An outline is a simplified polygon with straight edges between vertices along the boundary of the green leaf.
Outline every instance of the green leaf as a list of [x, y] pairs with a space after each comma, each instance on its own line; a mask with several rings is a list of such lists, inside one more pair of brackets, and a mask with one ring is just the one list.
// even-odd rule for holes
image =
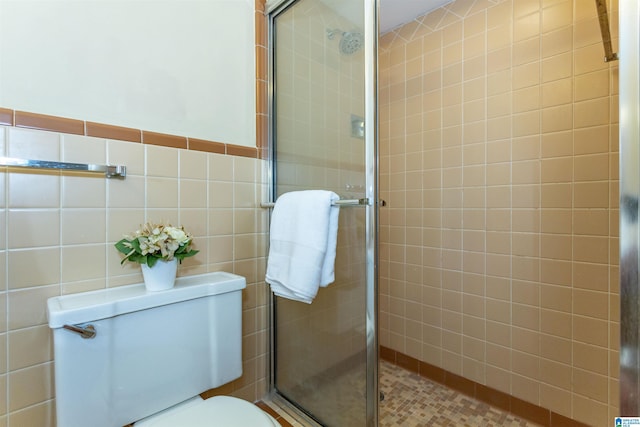
[[129, 241], [125, 239], [122, 239], [119, 241], [114, 245], [118, 251], [126, 255], [127, 254], [131, 251], [131, 247], [127, 246], [128, 243], [129, 245]]

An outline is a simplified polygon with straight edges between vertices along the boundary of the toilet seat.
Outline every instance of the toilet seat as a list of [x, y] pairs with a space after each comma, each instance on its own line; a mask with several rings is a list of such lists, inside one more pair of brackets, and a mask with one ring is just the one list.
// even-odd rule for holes
[[241, 399], [228, 396], [216, 396], [205, 400], [196, 397], [159, 413], [151, 416], [135, 423], [134, 427], [248, 427], [282, 427], [279, 423], [269, 415], [253, 404]]

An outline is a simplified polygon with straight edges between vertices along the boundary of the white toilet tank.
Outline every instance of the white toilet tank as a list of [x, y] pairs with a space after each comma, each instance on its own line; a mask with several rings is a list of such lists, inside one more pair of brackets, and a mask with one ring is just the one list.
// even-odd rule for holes
[[[57, 427], [121, 427], [240, 377], [242, 373], [241, 346], [242, 299], [241, 290], [247, 286], [244, 278], [230, 273], [217, 272], [201, 275], [178, 278], [174, 289], [158, 292], [147, 292], [142, 284], [114, 288], [52, 298], [48, 300], [47, 309], [49, 323], [54, 335], [55, 379]], [[94, 338], [85, 339], [80, 334], [63, 328], [63, 325], [94, 326], [96, 334]]]

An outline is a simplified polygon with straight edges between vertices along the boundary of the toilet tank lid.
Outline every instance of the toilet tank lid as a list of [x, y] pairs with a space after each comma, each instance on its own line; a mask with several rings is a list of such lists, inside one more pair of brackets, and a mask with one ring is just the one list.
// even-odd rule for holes
[[240, 290], [246, 287], [246, 281], [244, 277], [224, 272], [214, 272], [205, 274], [181, 277], [177, 278], [175, 287], [167, 291], [147, 292], [143, 283], [88, 292], [67, 295], [49, 298], [47, 302], [47, 315], [50, 328], [59, 328], [66, 324], [78, 324], [112, 317], [158, 306]]

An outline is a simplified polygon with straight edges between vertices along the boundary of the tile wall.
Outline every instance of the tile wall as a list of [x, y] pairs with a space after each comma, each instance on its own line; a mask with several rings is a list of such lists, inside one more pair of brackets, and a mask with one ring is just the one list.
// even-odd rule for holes
[[52, 339], [47, 323], [45, 305], [48, 297], [142, 282], [139, 267], [132, 264], [120, 265], [120, 257], [112, 244], [147, 219], [184, 225], [193, 234], [198, 256], [186, 260], [179, 268], [178, 276], [224, 270], [246, 276], [248, 285], [243, 297], [243, 377], [218, 390], [254, 401], [265, 395], [267, 359], [266, 291], [264, 283], [267, 213], [260, 207], [263, 160], [92, 137], [3, 126], [0, 130], [0, 153], [13, 157], [58, 160], [71, 162], [127, 165], [127, 178], [106, 180], [103, 176], [65, 174], [2, 168], [0, 177], [0, 332], [0, 426], [38, 427], [55, 426]]
[[195, 246], [201, 253], [180, 265], [178, 276], [223, 270], [246, 276], [248, 285], [243, 294], [243, 377], [208, 394], [231, 394], [253, 402], [262, 398], [267, 390], [267, 291], [264, 280], [267, 222], [267, 212], [259, 206], [264, 194], [263, 172], [266, 155], [266, 27], [264, 23], [264, 0], [255, 0], [257, 103], [256, 107], [257, 147], [246, 147], [48, 116], [0, 108], [0, 153], [7, 156], [89, 163], [127, 165], [126, 180], [109, 180], [91, 175], [64, 174], [0, 168], [0, 427], [34, 427], [55, 426], [55, 408], [52, 336], [47, 325], [45, 306], [48, 297], [141, 282], [140, 270], [132, 265], [121, 266], [113, 243], [146, 220], [165, 220], [182, 225], [195, 235]]
[[[618, 264], [618, 158], [617, 63], [605, 63], [594, 2], [579, 0], [458, 0], [380, 37], [380, 196], [389, 203], [380, 213], [380, 345], [576, 420], [595, 426], [607, 425], [617, 413], [619, 317]], [[615, 46], [617, 35], [617, 1], [607, 1]]]

